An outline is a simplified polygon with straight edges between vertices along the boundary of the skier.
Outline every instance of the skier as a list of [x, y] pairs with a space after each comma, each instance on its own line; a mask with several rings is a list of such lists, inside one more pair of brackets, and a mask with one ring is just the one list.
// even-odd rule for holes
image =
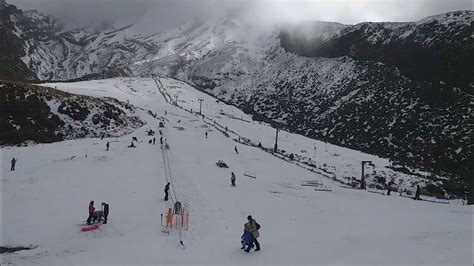
[[88, 226], [89, 225], [91, 224], [91, 220], [93, 217], [95, 209], [94, 205], [94, 201], [91, 201], [88, 208], [89, 214], [87, 221]]
[[107, 224], [107, 220], [109, 212], [109, 204], [103, 203], [102, 202], [103, 208], [103, 212], [104, 220], [103, 224]]
[[[260, 227], [257, 222], [253, 219], [251, 215], [250, 215], [247, 217], [248, 221], [247, 225], [248, 223], [249, 230], [252, 234], [253, 238], [252, 244], [255, 244], [256, 248], [255, 251], [259, 251], [260, 249], [260, 245], [257, 239], [259, 237], [259, 233], [258, 231]], [[249, 245], [246, 250], [244, 251], [248, 253], [250, 251], [251, 245]]]
[[205, 136], [207, 140], [208, 137], [208, 132], [205, 132]]
[[168, 201], [169, 193], [170, 182], [169, 181], [165, 187], [164, 192], [165, 192], [165, 196], [164, 200], [167, 201]]
[[236, 185], [235, 186], [236, 177], [234, 173], [235, 172], [231, 172], [231, 186], [235, 187]]
[[109, 151], [109, 147], [110, 145], [109, 140], [106, 144], [106, 150]]
[[163, 137], [160, 137], [160, 144], [163, 145]]
[[153, 141], [153, 145], [155, 145], [155, 142], [156, 140], [154, 136]]
[[11, 171], [15, 171], [15, 167], [17, 160], [14, 156], [11, 161]]
[[239, 153], [236, 145], [234, 149], [236, 153], [236, 154], [240, 154]]
[[414, 200], [420, 200], [421, 189], [419, 185], [417, 185], [417, 188], [415, 194]]

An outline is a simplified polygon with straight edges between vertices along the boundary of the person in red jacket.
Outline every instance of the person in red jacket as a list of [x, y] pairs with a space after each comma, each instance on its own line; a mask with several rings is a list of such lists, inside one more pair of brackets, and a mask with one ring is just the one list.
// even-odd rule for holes
[[93, 216], [95, 209], [94, 205], [94, 201], [91, 201], [89, 205], [89, 215], [87, 220], [87, 224], [89, 225], [91, 224], [91, 220], [93, 217]]

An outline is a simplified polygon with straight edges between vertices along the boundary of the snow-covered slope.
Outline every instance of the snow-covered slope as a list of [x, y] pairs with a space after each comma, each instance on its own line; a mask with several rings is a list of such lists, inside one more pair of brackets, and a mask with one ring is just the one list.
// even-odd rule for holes
[[[166, 120], [165, 128], [158, 128], [158, 120], [151, 115], [139, 113], [148, 124], [127, 136], [117, 138], [73, 140], [52, 144], [2, 149], [2, 164], [7, 166], [11, 157], [18, 158], [17, 171], [11, 172], [2, 167], [2, 232], [1, 245], [39, 245], [36, 249], [3, 255], [0, 259], [1, 264], [26, 265], [102, 264], [256, 265], [385, 264], [408, 264], [451, 265], [472, 263], [472, 207], [453, 204], [446, 205], [412, 200], [396, 195], [388, 196], [341, 188], [337, 182], [276, 157], [258, 148], [240, 144], [235, 132], [254, 141], [261, 141], [264, 148], [272, 145], [273, 130], [263, 123], [254, 122], [237, 108], [223, 104], [179, 81], [163, 78], [156, 81], [152, 79], [117, 79], [48, 85], [69, 92], [93, 96], [114, 97], [155, 113]], [[313, 158], [312, 143], [317, 146], [315, 161], [333, 163], [349, 172], [356, 171], [361, 159], [373, 160], [379, 172], [387, 160], [329, 144], [325, 152], [325, 144], [282, 131], [280, 135], [280, 149]], [[150, 129], [161, 130], [171, 149], [169, 153], [176, 196], [190, 211], [189, 230], [181, 232], [185, 250], [179, 244], [179, 232], [164, 233], [159, 218], [172, 204], [163, 200], [163, 188], [166, 183], [160, 145], [147, 144], [150, 138], [145, 132]], [[82, 234], [80, 225], [87, 215], [87, 204], [91, 200], [110, 203], [109, 223], [92, 232]], [[246, 218], [250, 213], [261, 225], [260, 235], [261, 251], [247, 254], [240, 250], [240, 238]], [[204, 99], [202, 111], [206, 118], [167, 104], [162, 95], [178, 95], [178, 105], [196, 112], [199, 105], [197, 98]], [[333, 192], [319, 192], [299, 185], [305, 180], [318, 180], [333, 188]], [[133, 135], [140, 140], [136, 149], [127, 148]], [[230, 171], [237, 174], [237, 187], [230, 187]], [[231, 168], [223, 169], [215, 166], [216, 160], [224, 160]], [[256, 180], [243, 175], [249, 171], [255, 173]], [[109, 152], [104, 149], [107, 140], [112, 144]], [[222, 131], [222, 126], [228, 126], [228, 138]], [[234, 146], [238, 146], [239, 154], [234, 153]]]
[[[179, 78], [202, 90], [239, 107], [256, 119], [265, 121], [290, 131], [380, 156], [434, 173], [434, 177], [451, 175], [454, 184], [463, 183], [452, 192], [461, 195], [471, 180], [473, 150], [472, 129], [469, 125], [474, 101], [472, 94], [473, 59], [472, 26], [472, 11], [458, 11], [406, 23], [363, 23], [356, 25], [342, 25], [337, 23], [309, 22], [263, 30], [258, 26], [227, 18], [204, 21], [191, 21], [167, 32], [143, 31], [139, 23], [98, 31], [88, 28], [65, 32], [56, 31], [54, 20], [34, 12], [16, 13], [10, 16], [14, 26], [14, 33], [25, 43], [21, 59], [41, 80], [85, 79], [128, 75], [143, 76], [157, 74]], [[41, 27], [31, 29], [32, 20]]]
[[0, 81], [0, 145], [21, 145], [28, 142], [47, 143], [69, 139], [89, 137], [98, 137], [103, 135], [118, 136], [127, 134], [144, 124], [137, 116], [137, 112], [142, 112], [134, 107], [115, 99], [106, 97], [101, 99], [80, 95], [66, 93], [53, 89], [22, 83]]

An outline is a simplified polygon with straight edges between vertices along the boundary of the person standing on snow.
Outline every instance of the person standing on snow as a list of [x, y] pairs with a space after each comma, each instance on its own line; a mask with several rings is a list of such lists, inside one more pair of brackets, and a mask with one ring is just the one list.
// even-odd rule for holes
[[246, 224], [245, 222], [244, 227], [244, 232], [242, 236], [241, 237], [241, 242], [242, 246], [241, 249], [245, 249], [248, 245], [250, 250], [250, 248], [253, 248], [253, 237], [251, 231], [250, 233], [250, 228], [247, 222]]
[[155, 141], [156, 141], [155, 137], [153, 137], [153, 145], [155, 145]]
[[11, 161], [11, 169], [9, 170], [14, 171], [15, 171], [15, 168], [17, 160], [14, 156]]
[[165, 187], [164, 192], [165, 192], [165, 196], [164, 200], [167, 201], [168, 201], [169, 193], [170, 182], [169, 181]]
[[107, 224], [107, 220], [109, 213], [109, 204], [103, 203], [102, 202], [103, 208], [103, 212], [104, 220], [103, 224]]
[[205, 132], [205, 136], [207, 140], [208, 137], [208, 132]]
[[421, 189], [419, 185], [417, 185], [417, 188], [415, 194], [414, 200], [420, 200]]
[[[250, 215], [247, 217], [248, 221], [247, 225], [253, 237], [253, 239], [252, 243], [255, 244], [256, 248], [255, 251], [259, 251], [260, 249], [260, 245], [257, 239], [259, 237], [259, 233], [258, 231], [260, 227], [257, 222], [253, 219], [251, 215]], [[249, 245], [246, 250], [244, 251], [248, 253], [250, 251], [251, 245]]]
[[110, 144], [109, 141], [107, 141], [106, 146], [106, 150], [109, 151]]
[[235, 172], [231, 172], [231, 186], [235, 187], [236, 185], [235, 186], [236, 177], [234, 173]]
[[239, 153], [236, 145], [234, 149], [236, 153], [236, 154], [240, 154]]
[[93, 217], [93, 216], [95, 209], [94, 205], [94, 201], [91, 201], [88, 208], [89, 214], [87, 221], [88, 226], [89, 225], [91, 224], [91, 220]]

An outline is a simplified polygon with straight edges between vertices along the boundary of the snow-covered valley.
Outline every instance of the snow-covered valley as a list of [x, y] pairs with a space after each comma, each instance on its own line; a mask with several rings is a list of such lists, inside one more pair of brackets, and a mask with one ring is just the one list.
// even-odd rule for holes
[[[115, 138], [92, 138], [1, 149], [2, 180], [1, 246], [38, 245], [36, 249], [1, 255], [0, 263], [18, 265], [136, 264], [217, 265], [274, 265], [381, 264], [472, 265], [473, 208], [452, 200], [449, 204], [438, 204], [401, 197], [396, 192], [389, 196], [341, 187], [340, 181], [347, 181], [345, 177], [361, 178], [361, 160], [373, 161], [375, 167], [367, 167], [367, 182], [375, 185], [374, 175], [390, 177], [399, 188], [412, 189], [415, 184], [426, 182], [418, 177], [398, 172], [386, 167], [391, 163], [386, 159], [280, 131], [278, 149], [286, 155], [293, 153], [297, 160], [289, 162], [264, 150], [273, 148], [275, 130], [265, 123], [257, 122], [237, 108], [226, 104], [180, 81], [157, 78], [121, 78], [73, 83], [45, 84], [67, 92], [97, 97], [112, 97], [139, 107], [136, 114], [147, 124], [128, 135]], [[190, 212], [189, 229], [181, 233], [185, 248], [180, 247], [178, 232], [162, 233], [161, 216], [173, 205], [163, 200], [165, 180], [162, 146], [159, 142], [159, 129], [164, 133], [164, 141], [170, 145], [169, 153], [176, 196]], [[110, 203], [109, 223], [95, 231], [80, 232], [81, 225], [87, 217], [87, 204], [92, 200]], [[245, 254], [239, 247], [245, 219], [250, 214], [261, 224], [260, 235], [261, 251]], [[300, 183], [317, 179], [333, 191], [317, 191]], [[146, 130], [156, 130], [157, 145], [149, 144]], [[18, 158], [16, 171], [8, 171], [11, 157]], [[231, 170], [237, 175], [236, 187], [230, 187]], [[138, 137], [137, 148], [127, 148], [133, 137]], [[215, 163], [224, 160], [230, 168], [218, 168]], [[263, 149], [242, 143], [260, 143]], [[200, 108], [198, 99], [202, 99], [202, 116], [197, 114]], [[158, 127], [160, 121], [165, 121], [165, 128]], [[110, 150], [106, 151], [106, 142], [110, 142]], [[171, 104], [176, 100], [179, 108]], [[295, 161], [305, 162], [298, 166]], [[244, 174], [255, 175], [255, 179]]]

